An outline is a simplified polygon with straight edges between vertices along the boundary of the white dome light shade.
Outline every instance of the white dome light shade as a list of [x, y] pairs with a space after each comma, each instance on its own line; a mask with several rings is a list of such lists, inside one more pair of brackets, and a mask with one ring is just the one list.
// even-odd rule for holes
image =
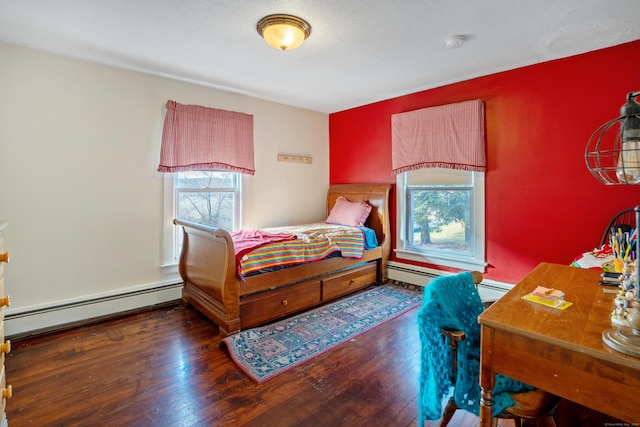
[[276, 14], [264, 17], [257, 23], [257, 31], [265, 40], [271, 46], [282, 51], [294, 49], [300, 46], [311, 33], [311, 27], [307, 22], [300, 18], [289, 15]]

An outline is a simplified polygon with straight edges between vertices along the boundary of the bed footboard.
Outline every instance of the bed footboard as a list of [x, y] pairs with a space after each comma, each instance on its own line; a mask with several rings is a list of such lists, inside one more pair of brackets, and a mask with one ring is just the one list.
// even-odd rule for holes
[[182, 298], [183, 303], [192, 305], [212, 320], [219, 326], [221, 335], [225, 336], [240, 331], [240, 323], [239, 280], [236, 275], [235, 258], [233, 244], [230, 234], [222, 229], [216, 229], [176, 219], [173, 223], [183, 228], [183, 242], [179, 265], [179, 271], [184, 283]]

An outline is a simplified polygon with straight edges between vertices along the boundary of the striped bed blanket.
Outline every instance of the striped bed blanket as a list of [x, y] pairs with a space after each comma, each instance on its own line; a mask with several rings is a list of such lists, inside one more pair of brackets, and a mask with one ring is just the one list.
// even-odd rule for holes
[[[339, 251], [342, 257], [349, 258], [362, 258], [365, 246], [363, 232], [360, 228], [323, 223], [312, 224], [264, 229], [265, 235], [265, 242], [238, 257], [237, 264], [237, 273], [241, 279], [252, 273], [277, 267], [289, 266], [323, 259]], [[268, 234], [277, 235], [276, 241], [268, 242]], [[291, 239], [282, 239], [287, 235], [296, 236]], [[241, 238], [241, 235], [231, 236], [235, 238]]]

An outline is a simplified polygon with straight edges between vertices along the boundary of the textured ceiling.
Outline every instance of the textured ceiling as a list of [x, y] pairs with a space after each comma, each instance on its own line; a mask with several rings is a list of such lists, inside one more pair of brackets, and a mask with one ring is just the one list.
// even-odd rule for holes
[[[320, 112], [330, 113], [471, 78], [586, 52], [640, 39], [640, 0], [306, 0], [0, 0], [0, 41], [100, 63], [174, 78]], [[290, 13], [306, 19], [312, 26], [311, 36], [299, 49], [282, 53], [270, 47], [257, 35], [256, 24], [261, 17], [273, 13]], [[445, 39], [453, 35], [464, 35], [466, 44], [456, 49], [446, 48]]]

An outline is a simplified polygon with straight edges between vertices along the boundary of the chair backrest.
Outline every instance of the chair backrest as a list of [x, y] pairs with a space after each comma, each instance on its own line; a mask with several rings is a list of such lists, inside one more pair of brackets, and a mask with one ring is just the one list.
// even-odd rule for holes
[[[450, 377], [453, 384], [455, 384], [455, 378], [457, 377], [458, 361], [458, 350], [457, 352], [458, 343], [466, 338], [465, 332], [459, 330], [442, 327], [440, 329], [442, 334], [449, 344], [451, 351], [451, 366]], [[477, 286], [482, 281], [483, 277], [482, 273], [475, 271], [471, 272], [473, 282]], [[483, 303], [483, 307], [486, 308], [490, 303]], [[475, 299], [475, 295], [470, 294], [470, 298]]]
[[[441, 401], [453, 384], [460, 381], [452, 371], [452, 356], [458, 352], [449, 348], [449, 343], [443, 339], [443, 330], [458, 331], [463, 332], [464, 348], [460, 355], [460, 361], [466, 365], [458, 375], [467, 371], [474, 373], [476, 378], [470, 378], [461, 388], [456, 386], [456, 392], [469, 395], [469, 401], [477, 401], [479, 406], [479, 390], [477, 377], [479, 354], [479, 344], [480, 326], [477, 321], [477, 316], [485, 309], [477, 290], [475, 282], [482, 278], [481, 274], [460, 273], [452, 276], [440, 276], [429, 283], [425, 289], [423, 305], [418, 313], [418, 324], [422, 346], [421, 361], [419, 420], [438, 419], [442, 413]], [[469, 365], [469, 360], [474, 361], [475, 365]]]
[[[458, 367], [458, 343], [466, 339], [466, 333], [462, 331], [445, 327], [440, 327], [440, 331], [449, 344], [450, 349], [451, 365], [449, 374], [450, 382], [454, 385], [456, 380]], [[482, 281], [483, 277], [482, 273], [475, 271], [471, 272], [473, 282], [476, 286]], [[471, 299], [467, 302], [471, 303], [475, 299], [475, 295], [470, 294]], [[489, 303], [483, 303], [483, 307], [486, 308]]]
[[[423, 307], [419, 316], [432, 322], [432, 326], [442, 329], [459, 330], [468, 334], [481, 330], [476, 317], [485, 309], [477, 290], [477, 285], [482, 279], [482, 274], [478, 277], [468, 272], [449, 276], [440, 276], [429, 283], [425, 289]], [[433, 311], [427, 313], [428, 308]], [[432, 310], [437, 307], [437, 311]]]
[[612, 228], [616, 231], [620, 228], [622, 232], [630, 232], [630, 230], [636, 228], [636, 216], [634, 208], [630, 208], [621, 211], [613, 217], [605, 229], [599, 246], [602, 246], [609, 241], [610, 237], [610, 233]]

